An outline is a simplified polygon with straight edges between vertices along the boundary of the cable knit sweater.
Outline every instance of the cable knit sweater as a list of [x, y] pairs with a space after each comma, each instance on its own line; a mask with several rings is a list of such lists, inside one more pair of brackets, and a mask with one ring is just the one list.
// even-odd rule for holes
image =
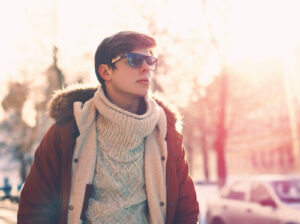
[[145, 114], [141, 115], [134, 114], [120, 108], [110, 102], [106, 97], [102, 89], [99, 89], [94, 96], [94, 103], [98, 112], [96, 128], [97, 128], [97, 157], [95, 173], [93, 183], [94, 189], [91, 196], [86, 216], [88, 223], [94, 224], [105, 223], [109, 224], [122, 223], [148, 223], [147, 210], [147, 200], [145, 188], [144, 165], [144, 161], [145, 137], [153, 131], [158, 119], [159, 111], [154, 101], [147, 101], [147, 110]]
[[[145, 132], [139, 138], [145, 138], [145, 143], [144, 173], [146, 189], [147, 203], [149, 210], [148, 220], [150, 224], [155, 223], [164, 223], [166, 218], [166, 203], [167, 199], [166, 184], [166, 163], [160, 158], [167, 158], [167, 145], [165, 140], [167, 128], [166, 117], [164, 110], [152, 99], [150, 98], [146, 100], [148, 111], [143, 115], [135, 115], [123, 109], [123, 113], [130, 117], [133, 123], [142, 121], [141, 123], [146, 122], [136, 135], [139, 136], [140, 132]], [[96, 164], [97, 152], [97, 140], [99, 136], [97, 136], [96, 127], [97, 108], [99, 107], [99, 95], [104, 94], [101, 85], [97, 90], [93, 98], [84, 103], [78, 102], [74, 102], [74, 115], [80, 135], [77, 139], [73, 155], [73, 159], [78, 159], [76, 165], [72, 167], [72, 179], [69, 204], [71, 204], [72, 212], [68, 213], [68, 224], [82, 223], [80, 219], [80, 214], [83, 206], [82, 202], [84, 198], [86, 184], [93, 185], [95, 171], [97, 168]], [[112, 116], [112, 120], [116, 121], [115, 113], [121, 109], [112, 104], [105, 98], [103, 98], [108, 106], [113, 110], [106, 115]], [[100, 138], [100, 147], [111, 148], [112, 155], [118, 152], [117, 148], [123, 146], [120, 144], [116, 147], [108, 141], [105, 142], [109, 145], [101, 145], [102, 140]], [[99, 124], [98, 131], [108, 124], [103, 121]], [[122, 124], [123, 120], [119, 117], [118, 124]], [[127, 128], [124, 128], [125, 133], [130, 132]], [[129, 129], [133, 131], [136, 124]], [[131, 143], [129, 149], [136, 145]], [[111, 126], [114, 122], [109, 122]], [[147, 128], [143, 131], [146, 126]]]

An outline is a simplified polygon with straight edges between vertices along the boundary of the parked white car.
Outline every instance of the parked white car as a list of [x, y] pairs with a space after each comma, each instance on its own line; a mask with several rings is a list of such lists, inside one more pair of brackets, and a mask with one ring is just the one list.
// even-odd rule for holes
[[300, 177], [284, 176], [257, 176], [246, 179], [234, 181], [233, 183], [223, 187], [215, 198], [211, 198], [207, 203], [207, 223], [210, 224], [300, 224]]

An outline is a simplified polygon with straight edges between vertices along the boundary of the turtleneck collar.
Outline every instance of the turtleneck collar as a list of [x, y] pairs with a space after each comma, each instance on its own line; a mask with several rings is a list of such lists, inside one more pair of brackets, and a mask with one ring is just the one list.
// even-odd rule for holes
[[97, 134], [99, 142], [99, 147], [110, 154], [116, 159], [126, 160], [133, 156], [134, 152], [134, 149], [142, 143], [144, 138], [150, 134], [154, 129], [159, 117], [159, 107], [153, 99], [145, 97], [146, 107], [146, 111], [144, 114], [140, 115], [132, 113], [121, 108], [109, 101], [105, 95], [101, 85], [97, 90], [93, 98], [93, 102], [96, 107], [98, 112], [97, 121], [97, 128], [98, 132]]

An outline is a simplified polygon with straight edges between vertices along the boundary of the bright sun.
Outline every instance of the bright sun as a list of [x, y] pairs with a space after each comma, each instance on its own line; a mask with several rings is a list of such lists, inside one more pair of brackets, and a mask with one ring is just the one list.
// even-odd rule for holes
[[[183, 1], [153, 0], [151, 7], [143, 8], [151, 17], [156, 19], [157, 26], [167, 28], [167, 33], [174, 38], [178, 37], [190, 43], [180, 43], [168, 47], [168, 41], [163, 48], [172, 50], [171, 54], [183, 63], [184, 59], [188, 59], [188, 67], [192, 60], [199, 61], [199, 55], [204, 54], [206, 60], [201, 71], [201, 82], [208, 82], [217, 73], [221, 66], [217, 59], [218, 52], [203, 52], [202, 46], [210, 42], [211, 35], [207, 23], [211, 23], [216, 40], [219, 41], [219, 50], [226, 59], [223, 63], [228, 64], [249, 60], [257, 61], [272, 57], [282, 58], [287, 68], [286, 74], [290, 74], [297, 64], [295, 58], [296, 50], [295, 45], [299, 46], [300, 38], [300, 31], [299, 27], [300, 15], [299, 11], [300, 5], [300, 0], [187, 0]], [[130, 0], [139, 4], [121, 3], [117, 0], [113, 0], [105, 7], [101, 8], [102, 13], [99, 12], [98, 7], [103, 6], [96, 0], [88, 0], [83, 4], [68, 0], [50, 0], [46, 1], [32, 0], [24, 1], [12, 0], [6, 2], [5, 6], [0, 8], [0, 25], [6, 32], [1, 37], [0, 45], [1, 71], [4, 75], [0, 76], [0, 81], [6, 80], [8, 76], [17, 76], [19, 67], [23, 65], [23, 59], [27, 59], [29, 67], [37, 70], [38, 66], [45, 68], [49, 65], [47, 60], [42, 62], [42, 51], [35, 50], [42, 47], [34, 39], [34, 25], [41, 23], [50, 24], [51, 17], [55, 14], [53, 10], [45, 10], [45, 8], [55, 8], [54, 1], [59, 6], [57, 12], [60, 16], [57, 22], [59, 28], [51, 30], [58, 33], [61, 58], [61, 64], [67, 72], [73, 65], [77, 71], [83, 63], [76, 63], [76, 56], [80, 55], [83, 47], [90, 48], [88, 44], [99, 41], [99, 33], [114, 32], [118, 29], [124, 29], [124, 24], [128, 23], [130, 28], [141, 28], [137, 26], [141, 20], [140, 6], [142, 1]], [[37, 38], [45, 39], [52, 35], [44, 33]], [[185, 44], [193, 47], [194, 53], [190, 53]], [[121, 9], [113, 6], [121, 4]], [[187, 57], [190, 55], [194, 56], [191, 60]], [[3, 95], [4, 91], [2, 87], [0, 94]], [[72, 4], [72, 10], [69, 9], [69, 4]], [[74, 46], [78, 47], [75, 54]], [[143, 23], [142, 28], [147, 29]], [[178, 48], [179, 44], [184, 47]]]

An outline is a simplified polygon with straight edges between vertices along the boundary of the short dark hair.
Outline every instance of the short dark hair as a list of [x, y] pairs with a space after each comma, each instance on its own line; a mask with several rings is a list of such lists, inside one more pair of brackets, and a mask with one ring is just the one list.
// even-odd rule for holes
[[98, 71], [99, 65], [103, 64], [107, 64], [109, 66], [113, 69], [115, 68], [115, 65], [111, 63], [112, 59], [116, 57], [121, 54], [127, 53], [140, 48], [152, 48], [156, 46], [155, 40], [151, 37], [147, 35], [140, 33], [132, 31], [124, 31], [116, 33], [116, 34], [106, 38], [101, 42], [96, 51], [95, 56], [95, 70], [97, 78], [102, 85], [104, 85], [104, 81]]

